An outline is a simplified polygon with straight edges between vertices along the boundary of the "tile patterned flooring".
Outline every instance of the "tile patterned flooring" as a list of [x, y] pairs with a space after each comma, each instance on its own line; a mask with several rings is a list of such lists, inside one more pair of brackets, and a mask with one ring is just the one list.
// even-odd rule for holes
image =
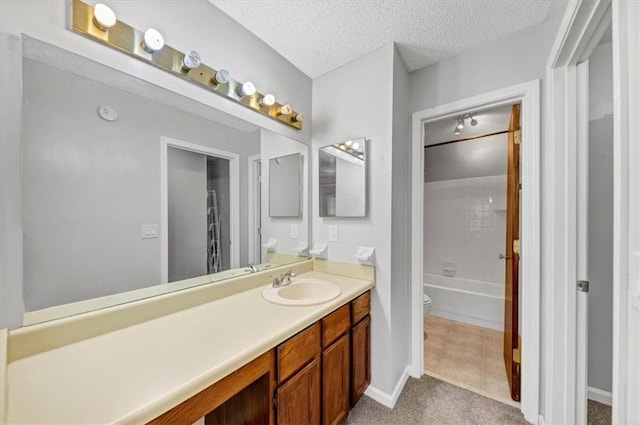
[[424, 365], [426, 374], [511, 405], [519, 406], [519, 404], [511, 399], [508, 384], [502, 353], [503, 341], [502, 332], [449, 320], [435, 316], [431, 315], [424, 318], [425, 340]]

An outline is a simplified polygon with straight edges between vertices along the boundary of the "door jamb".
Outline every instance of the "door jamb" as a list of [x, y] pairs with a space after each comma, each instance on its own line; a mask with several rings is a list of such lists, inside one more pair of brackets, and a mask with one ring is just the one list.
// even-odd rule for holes
[[161, 141], [161, 180], [160, 184], [161, 196], [161, 228], [160, 232], [161, 242], [161, 283], [168, 283], [168, 175], [167, 171], [168, 153], [168, 148], [172, 147], [229, 160], [230, 210], [230, 238], [231, 242], [230, 257], [230, 268], [239, 268], [240, 252], [240, 225], [238, 217], [240, 212], [239, 201], [239, 155], [234, 153], [202, 145], [162, 136]]
[[248, 157], [248, 239], [248, 260], [249, 264], [258, 264], [262, 262], [261, 255], [256, 255], [261, 249], [256, 242], [256, 235], [258, 230], [256, 227], [257, 220], [261, 218], [256, 216], [256, 198], [260, 191], [261, 190], [256, 183], [256, 163], [261, 161], [261, 154], [257, 154]]
[[584, 96], [585, 84], [579, 84], [577, 64], [589, 57], [607, 26], [602, 24], [610, 9], [611, 0], [598, 0], [591, 2], [569, 2], [549, 57], [546, 74], [546, 91], [548, 95], [546, 105], [547, 133], [544, 190], [545, 195], [543, 214], [549, 226], [545, 228], [544, 247], [544, 259], [545, 315], [545, 422], [550, 424], [561, 423], [575, 423], [581, 416], [577, 410], [576, 397], [578, 393], [577, 354], [579, 333], [577, 316], [579, 308], [576, 284], [578, 277], [578, 239], [577, 224], [579, 216], [577, 209], [579, 160], [578, 155], [578, 137], [582, 134], [579, 99]]
[[423, 131], [425, 122], [455, 116], [481, 108], [493, 107], [522, 102], [521, 124], [522, 134], [521, 154], [524, 159], [521, 163], [522, 188], [521, 207], [521, 296], [528, 301], [522, 305], [522, 358], [521, 409], [527, 421], [537, 424], [539, 407], [540, 278], [540, 80], [533, 80], [528, 82], [413, 113], [412, 120], [412, 234], [419, 236], [412, 238], [411, 260], [411, 376], [420, 377], [423, 373], [423, 313], [422, 309], [423, 275], [423, 180], [424, 154]]

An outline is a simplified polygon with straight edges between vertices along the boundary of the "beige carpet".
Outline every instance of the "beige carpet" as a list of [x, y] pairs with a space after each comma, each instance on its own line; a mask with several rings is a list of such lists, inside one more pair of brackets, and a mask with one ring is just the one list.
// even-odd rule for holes
[[507, 425], [527, 424], [520, 411], [516, 408], [488, 398], [426, 375], [419, 379], [410, 378], [393, 410], [386, 408], [364, 395], [351, 412], [346, 422], [350, 425], [365, 424], [411, 424], [464, 425], [468, 424]]

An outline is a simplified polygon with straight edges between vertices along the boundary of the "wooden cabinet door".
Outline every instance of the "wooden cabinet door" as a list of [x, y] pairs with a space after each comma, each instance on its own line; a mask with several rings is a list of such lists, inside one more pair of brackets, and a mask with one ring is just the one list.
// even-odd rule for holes
[[303, 424], [316, 425], [320, 423], [320, 404], [321, 400], [320, 381], [321, 377], [319, 360], [317, 357], [299, 372], [291, 377], [285, 384], [278, 388], [277, 393], [277, 424], [282, 425], [289, 424], [296, 425]]
[[351, 339], [351, 406], [355, 406], [357, 402], [364, 393], [370, 382], [371, 371], [370, 362], [370, 331], [371, 323], [370, 316], [368, 316], [352, 328]]
[[350, 405], [349, 381], [350, 371], [350, 357], [349, 332], [340, 338], [323, 352], [322, 356], [323, 362], [322, 366], [323, 372], [323, 388], [322, 392], [323, 396], [323, 424], [329, 424], [333, 425], [342, 423], [348, 414]]

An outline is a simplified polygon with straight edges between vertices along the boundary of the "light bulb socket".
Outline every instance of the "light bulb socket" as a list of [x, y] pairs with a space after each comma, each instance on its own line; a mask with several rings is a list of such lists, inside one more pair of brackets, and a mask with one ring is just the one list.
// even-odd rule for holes
[[212, 80], [216, 85], [219, 84], [227, 84], [230, 80], [230, 72], [225, 69], [221, 69], [216, 72], [216, 73]]
[[304, 113], [299, 113], [293, 116], [293, 120], [297, 122], [303, 122], [305, 118], [305, 117]]
[[275, 96], [272, 94], [265, 94], [261, 99], [259, 103], [264, 106], [271, 106], [275, 104]]
[[248, 81], [239, 86], [238, 89], [238, 95], [242, 97], [247, 96], [251, 96], [256, 93], [256, 89], [253, 83], [249, 81]]
[[143, 49], [149, 53], [153, 53], [161, 50], [164, 46], [164, 39], [160, 32], [152, 28], [150, 28], [145, 31], [144, 35], [144, 39], [142, 45]]
[[93, 13], [93, 20], [95, 25], [101, 30], [106, 31], [115, 25], [117, 22], [116, 16], [112, 9], [101, 3], [99, 3], [94, 6]]

